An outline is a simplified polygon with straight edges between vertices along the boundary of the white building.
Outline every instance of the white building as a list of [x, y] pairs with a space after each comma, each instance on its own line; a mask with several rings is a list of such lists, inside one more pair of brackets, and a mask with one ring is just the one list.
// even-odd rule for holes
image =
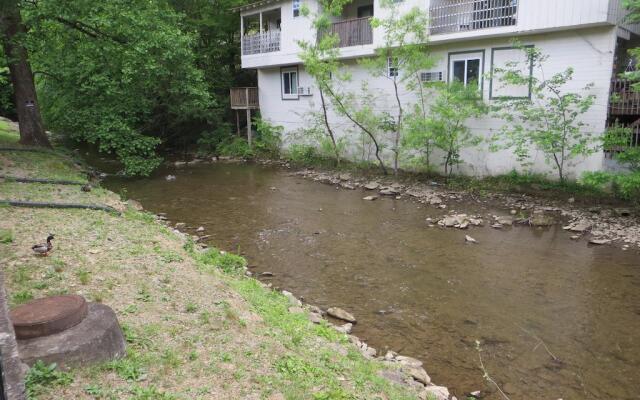
[[[628, 61], [626, 50], [636, 46], [635, 35], [640, 34], [639, 26], [624, 23], [625, 12], [620, 0], [399, 0], [396, 5], [403, 11], [417, 6], [429, 12], [431, 24], [428, 28], [432, 53], [437, 59], [437, 65], [423, 75], [425, 79], [450, 81], [454, 79], [469, 80], [478, 79], [485, 103], [498, 96], [530, 96], [528, 88], [505, 88], [486, 78], [494, 68], [521, 56], [521, 52], [510, 47], [516, 37], [522, 44], [536, 46], [549, 56], [545, 74], [554, 74], [571, 66], [576, 70], [569, 90], [580, 91], [589, 83], [595, 84], [590, 93], [598, 97], [585, 119], [591, 132], [601, 135], [608, 123], [616, 119], [629, 124], [640, 119], [640, 99], [628, 91], [628, 84], [616, 78], [616, 74], [623, 71]], [[294, 134], [309, 123], [304, 117], [311, 110], [319, 110], [320, 100], [312, 78], [307, 74], [300, 60], [298, 40], [315, 41], [316, 35], [310, 19], [300, 14], [301, 1], [313, 12], [318, 8], [317, 0], [263, 0], [240, 8], [242, 32], [242, 68], [257, 69], [258, 88], [231, 89], [233, 108], [259, 107], [262, 118], [285, 127], [285, 144], [291, 144]], [[369, 23], [372, 16], [383, 18], [388, 10], [381, 7], [378, 0], [354, 0], [333, 23], [332, 31], [340, 36], [340, 55], [353, 77], [349, 84], [356, 93], [365, 80], [369, 88], [381, 94], [377, 109], [393, 109], [392, 82], [384, 77], [373, 78], [356, 59], [373, 56], [375, 48], [384, 44], [384, 32], [379, 28], [373, 29]], [[460, 172], [478, 176], [506, 173], [520, 166], [510, 151], [490, 152], [486, 144], [463, 152]], [[602, 151], [577, 162], [570, 169], [570, 174], [577, 178], [582, 171], [607, 169], [607, 152]], [[488, 137], [502, 125], [502, 121], [487, 117], [469, 122], [475, 133]], [[339, 135], [344, 135], [355, 127], [334, 113], [330, 113], [330, 121]], [[532, 172], [549, 172], [552, 168], [545, 163], [543, 155], [534, 153]], [[622, 99], [614, 105], [609, 101], [612, 90], [622, 93]], [[402, 93], [403, 101], [414, 102], [411, 92]], [[639, 129], [633, 137], [633, 144], [639, 145]], [[351, 148], [354, 158], [357, 151]]]

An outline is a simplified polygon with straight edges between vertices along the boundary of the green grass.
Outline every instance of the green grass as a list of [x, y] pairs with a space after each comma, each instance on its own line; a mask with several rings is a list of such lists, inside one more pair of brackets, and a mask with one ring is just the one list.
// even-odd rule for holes
[[[110, 399], [177, 399], [222, 397], [267, 399], [272, 393], [282, 393], [287, 400], [346, 399], [370, 399], [381, 397], [393, 400], [414, 399], [412, 395], [376, 376], [381, 364], [365, 359], [346, 339], [327, 323], [314, 326], [304, 313], [288, 313], [289, 300], [279, 293], [264, 287], [256, 280], [244, 276], [246, 259], [218, 249], [199, 250], [191, 239], [185, 242], [168, 228], [157, 223], [154, 215], [129, 209], [120, 216], [85, 210], [33, 210], [0, 208], [0, 228], [11, 232], [12, 245], [0, 245], [0, 261], [7, 264], [7, 288], [13, 307], [33, 298], [63, 293], [78, 293], [106, 303], [116, 311], [127, 342], [127, 354], [124, 358], [96, 366], [71, 370], [75, 383], [64, 387], [54, 381], [42, 380], [33, 395], [44, 400], [87, 397]], [[70, 196], [80, 196], [91, 202], [117, 201], [115, 194], [100, 189], [84, 194], [69, 187], [3, 182], [1, 188], [14, 197], [58, 201]], [[43, 172], [51, 162], [60, 162], [60, 174], [74, 176], [78, 173], [64, 154], [33, 153], [43, 156], [29, 166], [11, 167], [15, 173]], [[58, 243], [49, 257], [22, 257], [18, 251], [42, 236], [42, 232], [54, 232]], [[11, 151], [5, 158], [15, 164], [24, 154]]]
[[11, 230], [7, 229], [0, 229], [0, 244], [8, 244], [13, 242], [14, 238], [13, 233]]
[[25, 378], [25, 382], [27, 399], [34, 399], [48, 387], [55, 386], [69, 386], [73, 381], [72, 375], [68, 373], [58, 370], [56, 364], [46, 364], [40, 360], [39, 360], [30, 368]]
[[18, 143], [19, 137], [18, 133], [11, 127], [7, 121], [0, 119], [0, 145], [14, 145]]

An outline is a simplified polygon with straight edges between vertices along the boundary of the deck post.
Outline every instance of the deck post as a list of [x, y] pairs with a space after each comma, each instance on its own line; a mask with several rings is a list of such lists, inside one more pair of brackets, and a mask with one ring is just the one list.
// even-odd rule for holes
[[250, 148], [252, 148], [252, 140], [251, 121], [251, 109], [247, 107], [246, 111], [247, 125], [247, 140]]
[[238, 110], [236, 108], [235, 112], [236, 116], [236, 132], [237, 136], [240, 136], [240, 119]]

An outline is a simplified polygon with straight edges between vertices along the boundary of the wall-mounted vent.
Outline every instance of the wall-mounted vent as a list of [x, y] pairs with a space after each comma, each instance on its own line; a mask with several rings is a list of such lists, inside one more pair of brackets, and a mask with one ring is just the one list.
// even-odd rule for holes
[[437, 72], [421, 72], [420, 77], [422, 82], [439, 82], [444, 81], [444, 73], [441, 71]]

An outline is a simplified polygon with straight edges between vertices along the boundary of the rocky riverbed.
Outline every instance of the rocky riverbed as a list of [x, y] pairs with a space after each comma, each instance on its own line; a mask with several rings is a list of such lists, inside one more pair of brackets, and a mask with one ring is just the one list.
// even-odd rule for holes
[[[560, 223], [574, 241], [584, 239], [590, 245], [614, 245], [626, 250], [633, 246], [640, 247], [640, 219], [631, 208], [614, 208], [601, 206], [585, 207], [576, 205], [574, 199], [564, 202], [538, 198], [528, 195], [515, 195], [492, 193], [479, 197], [463, 191], [446, 190], [438, 183], [427, 184], [414, 182], [397, 182], [390, 178], [380, 177], [374, 180], [356, 176], [350, 173], [333, 173], [308, 169], [293, 172], [292, 174], [347, 190], [364, 189], [376, 194], [369, 194], [362, 199], [372, 201], [381, 196], [392, 197], [398, 199], [406, 198], [446, 211], [449, 215], [436, 221], [429, 218], [425, 221], [429, 227], [437, 225], [448, 228], [466, 229], [487, 224], [496, 229], [508, 228], [514, 225], [526, 225], [534, 227], [547, 227]], [[496, 204], [504, 208], [504, 214], [474, 215], [467, 215], [460, 209], [465, 203]]]

